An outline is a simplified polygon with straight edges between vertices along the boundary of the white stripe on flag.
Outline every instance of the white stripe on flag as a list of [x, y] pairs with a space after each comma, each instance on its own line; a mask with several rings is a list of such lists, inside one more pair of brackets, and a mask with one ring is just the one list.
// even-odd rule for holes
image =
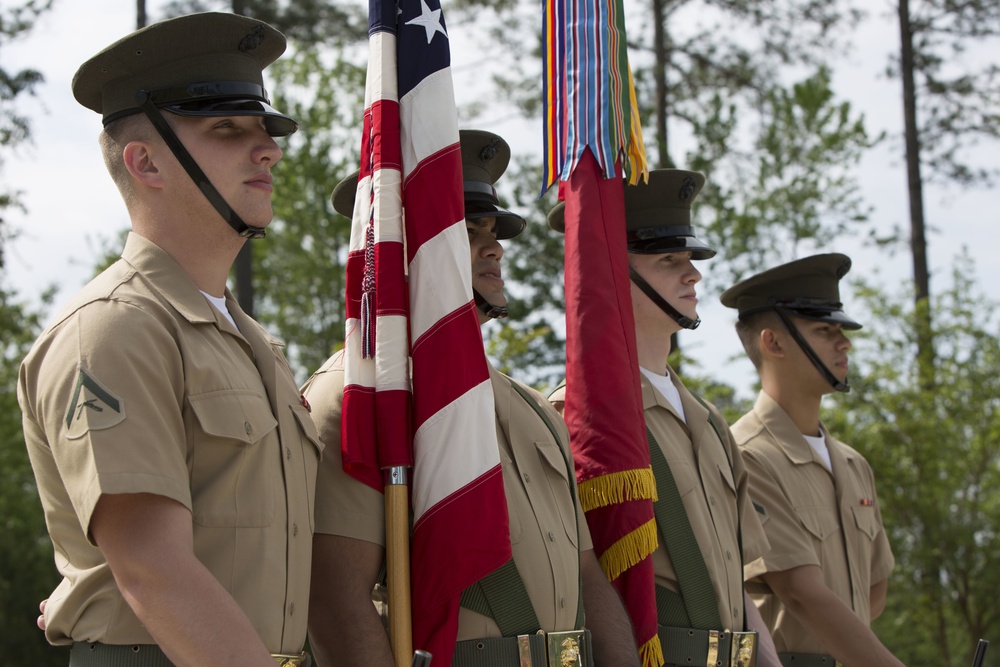
[[420, 167], [426, 158], [457, 142], [458, 132], [457, 118], [455, 114], [441, 113], [440, 99], [454, 99], [454, 91], [450, 68], [445, 68], [428, 76], [409, 92], [400, 102], [400, 113], [402, 160], [405, 181], [414, 167]]
[[[491, 382], [488, 380], [477, 385], [426, 420], [414, 436], [413, 503], [415, 523], [430, 508], [477, 479], [500, 463], [495, 435], [491, 441], [483, 435], [492, 435], [495, 424], [495, 407]], [[481, 422], [485, 415], [491, 416], [488, 425]], [[468, 446], [477, 443], [484, 446]]]
[[397, 101], [398, 95], [398, 81], [396, 65], [396, 51], [397, 43], [395, 34], [380, 31], [371, 36], [369, 44], [369, 62], [366, 81], [365, 109], [370, 108], [373, 102], [384, 99], [393, 101]]
[[386, 315], [377, 317], [376, 333], [375, 365], [377, 369], [374, 385], [377, 391], [394, 390], [410, 391], [409, 366], [409, 356], [399, 354], [400, 341], [407, 341], [407, 321], [405, 316], [394, 316]]
[[417, 343], [426, 331], [451, 313], [472, 300], [472, 289], [470, 246], [464, 220], [450, 226], [434, 237], [422, 244], [410, 264], [411, 326], [412, 342]]

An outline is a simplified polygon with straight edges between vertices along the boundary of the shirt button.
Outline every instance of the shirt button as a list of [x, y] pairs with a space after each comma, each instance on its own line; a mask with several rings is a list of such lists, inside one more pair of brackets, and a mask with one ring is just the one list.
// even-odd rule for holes
[[732, 610], [733, 618], [735, 619], [739, 619], [740, 617], [740, 613], [738, 609], [739, 608], [733, 607]]
[[727, 550], [726, 555], [726, 556], [728, 560], [732, 560], [732, 556], [730, 551]]
[[715, 502], [714, 496], [710, 496], [709, 498], [709, 502], [714, 508]]
[[286, 453], [285, 451], [286, 457], [286, 459], [289, 460], [291, 459], [292, 455], [290, 448], [286, 447]]
[[294, 615], [295, 609], [295, 605], [294, 603], [290, 603], [289, 608], [289, 615]]
[[554, 541], [555, 540], [555, 536], [553, 532], [549, 531], [548, 533], [548, 537], [550, 541]]
[[244, 425], [247, 435], [250, 435], [252, 432], [252, 427], [249, 421], [245, 421]]
[[524, 473], [523, 476], [524, 481], [527, 483], [531, 482], [530, 481], [530, 476], [528, 473]]
[[559, 604], [561, 608], [565, 608], [565, 598], [563, 597], [561, 597], [559, 601]]
[[293, 531], [292, 529], [293, 536], [297, 536], [298, 532], [298, 530], [297, 523], [293, 523]]

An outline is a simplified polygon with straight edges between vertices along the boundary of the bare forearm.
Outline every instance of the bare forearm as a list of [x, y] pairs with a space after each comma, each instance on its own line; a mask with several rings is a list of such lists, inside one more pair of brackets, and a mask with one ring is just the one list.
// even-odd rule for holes
[[107, 560], [116, 582], [126, 601], [166, 655], [177, 665], [237, 664], [250, 666], [273, 667], [273, 660], [246, 615], [233, 598], [194, 555], [190, 512], [174, 500], [149, 494], [102, 495], [95, 509], [91, 522], [91, 533]]
[[384, 551], [381, 546], [359, 540], [324, 534], [314, 535], [312, 582], [310, 596], [309, 625], [310, 645], [319, 667], [351, 666], [388, 667], [394, 664], [388, 637], [381, 620], [371, 600], [371, 594], [384, 558]]
[[164, 652], [175, 665], [235, 664], [273, 667], [274, 662], [262, 641], [243, 612], [232, 598], [200, 563], [181, 564], [173, 573], [178, 576], [146, 577], [141, 581], [129, 583], [118, 581], [125, 599]]
[[311, 605], [309, 627], [310, 644], [317, 667], [335, 667], [339, 665], [364, 665], [388, 667], [394, 663], [387, 635], [377, 612], [370, 600], [359, 602], [352, 614], [340, 615], [328, 612], [332, 607], [327, 604]]
[[593, 643], [595, 666], [600, 667], [639, 667], [639, 658], [632, 626], [617, 591], [609, 583], [592, 551], [586, 551], [581, 556], [582, 563], [584, 608], [586, 612], [586, 627], [591, 631]]
[[[848, 667], [904, 667], [902, 663], [882, 644], [868, 625], [861, 620], [856, 613], [820, 581], [799, 579], [795, 580], [784, 580], [775, 590], [775, 582], [769, 578], [769, 582], [789, 611], [808, 629], [810, 633], [835, 658]], [[789, 585], [789, 581], [794, 581], [796, 585]]]

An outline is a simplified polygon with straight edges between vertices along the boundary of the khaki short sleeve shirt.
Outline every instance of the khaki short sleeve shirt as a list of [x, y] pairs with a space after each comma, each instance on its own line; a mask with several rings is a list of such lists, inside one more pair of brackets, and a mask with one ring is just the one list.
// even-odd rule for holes
[[754, 409], [733, 425], [733, 432], [742, 450], [751, 478], [751, 494], [760, 514], [772, 550], [745, 567], [752, 594], [780, 652], [826, 652], [761, 580], [760, 575], [812, 564], [821, 568], [825, 584], [866, 623], [870, 623], [870, 587], [887, 579], [895, 563], [880, 515], [873, 473], [867, 461], [856, 451], [833, 438], [820, 426], [831, 457], [832, 475], [783, 409], [763, 391], [759, 394]]
[[[559, 434], [558, 443], [532, 407], [511, 385], [512, 380], [490, 367], [490, 373], [496, 408], [497, 432], [510, 525], [513, 557], [543, 630], [549, 631], [574, 629], [576, 622], [580, 575], [580, 551], [593, 548], [585, 522], [574, 500], [575, 486], [566, 430], [561, 418], [540, 395], [535, 400], [546, 411]], [[339, 443], [344, 377], [342, 352], [333, 356], [303, 387], [322, 437], [330, 445], [319, 472], [316, 514], [317, 532], [354, 538], [384, 546], [384, 495], [343, 472]], [[492, 619], [464, 608], [460, 609], [458, 641], [501, 636], [499, 628]]]
[[83, 641], [123, 644], [156, 643], [122, 598], [107, 564], [89, 536], [91, 516], [101, 494], [150, 493], [170, 498], [191, 511], [195, 554], [233, 597], [272, 652], [298, 652], [305, 641], [311, 555], [312, 497], [322, 446], [278, 343], [269, 336], [226, 294], [238, 331], [215, 310], [171, 257], [151, 242], [132, 233], [120, 260], [85, 287], [41, 336], [21, 366], [18, 390], [25, 436], [62, 581], [48, 600], [46, 637], [55, 644]]
[[[749, 497], [749, 478], [736, 444], [720, 413], [712, 405], [707, 408], [688, 391], [671, 369], [670, 377], [679, 392], [686, 418], [683, 422], [668, 400], [656, 390], [645, 376], [640, 377], [645, 420], [669, 465], [713, 584], [721, 620], [726, 629], [742, 630], [744, 626], [744, 593], [743, 564], [760, 556], [769, 547]], [[676, 573], [663, 540], [653, 555], [656, 583], [675, 592], [680, 591]], [[723, 440], [709, 420], [710, 411]], [[742, 530], [742, 561], [738, 534]]]

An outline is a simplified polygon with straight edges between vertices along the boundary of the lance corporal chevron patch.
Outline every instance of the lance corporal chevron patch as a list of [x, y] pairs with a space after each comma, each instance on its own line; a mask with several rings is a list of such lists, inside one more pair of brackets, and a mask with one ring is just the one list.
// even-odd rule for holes
[[86, 370], [81, 367], [66, 415], [67, 438], [73, 439], [81, 437], [91, 430], [102, 430], [113, 426], [125, 420], [124, 401], [103, 386]]

